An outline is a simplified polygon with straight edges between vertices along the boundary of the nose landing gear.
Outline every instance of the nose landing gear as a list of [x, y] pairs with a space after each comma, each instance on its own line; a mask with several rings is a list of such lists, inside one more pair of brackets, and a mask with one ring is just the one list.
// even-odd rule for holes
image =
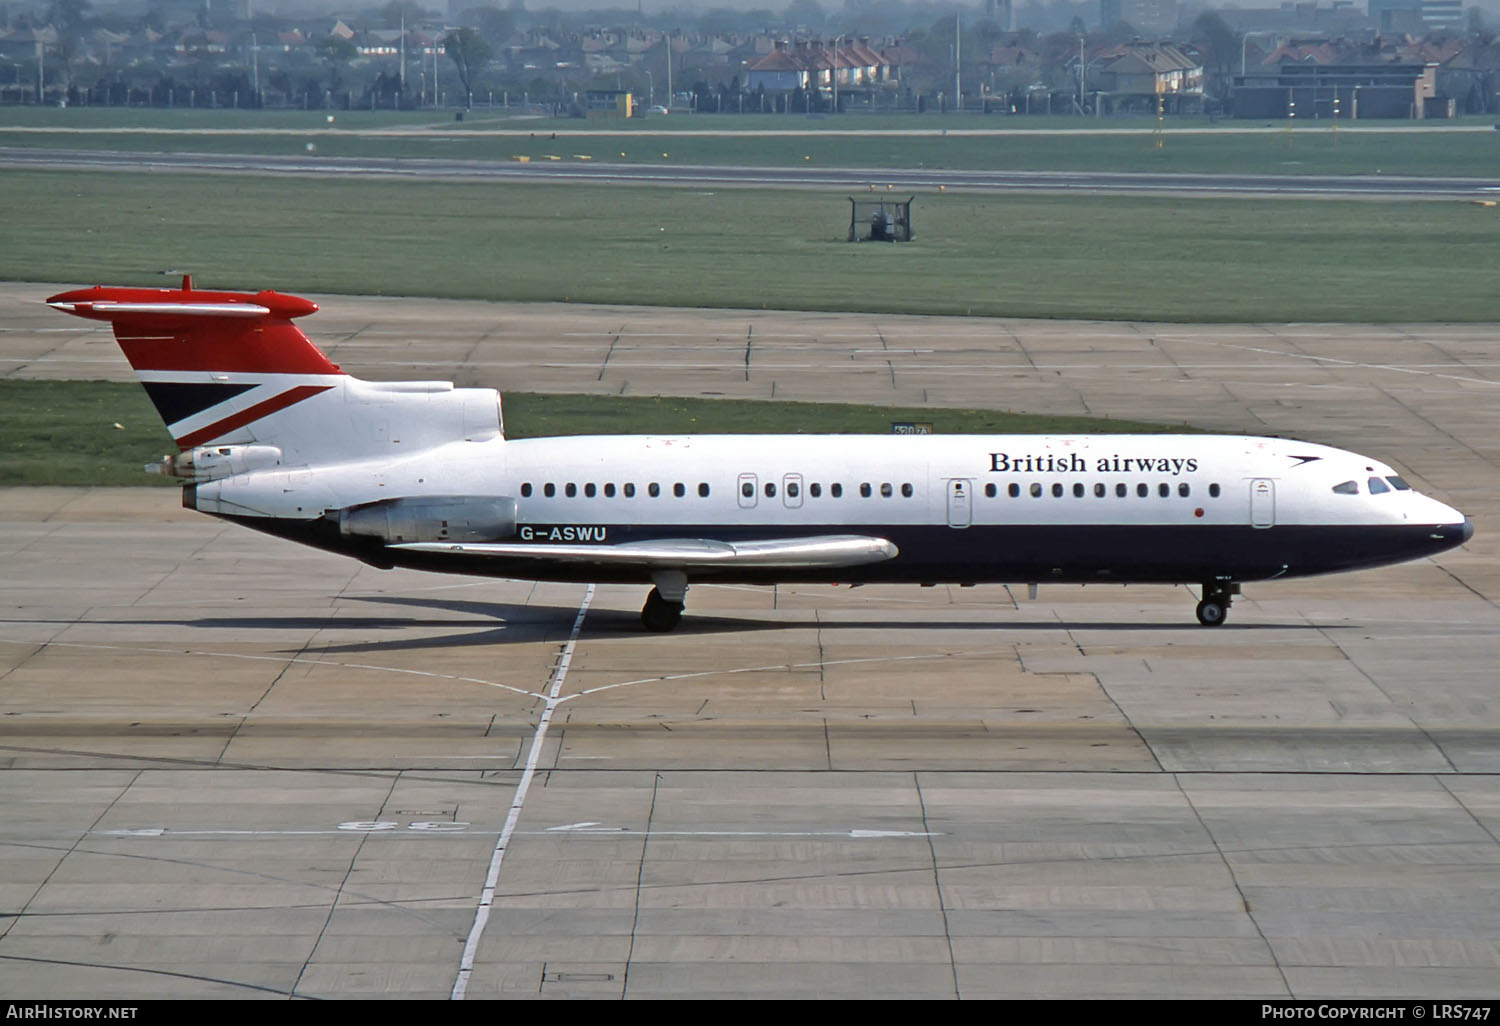
[[1196, 608], [1196, 613], [1199, 623], [1204, 626], [1221, 626], [1227, 618], [1233, 595], [1240, 593], [1240, 587], [1237, 583], [1227, 580], [1210, 580], [1203, 583], [1203, 596]]

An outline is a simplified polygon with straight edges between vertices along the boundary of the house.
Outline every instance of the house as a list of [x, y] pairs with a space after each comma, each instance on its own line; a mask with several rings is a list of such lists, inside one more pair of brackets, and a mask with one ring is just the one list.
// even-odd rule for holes
[[1097, 66], [1092, 84], [1099, 92], [1108, 94], [1116, 106], [1143, 101], [1153, 106], [1159, 102], [1163, 113], [1180, 113], [1200, 110], [1203, 103], [1204, 67], [1174, 46], [1159, 44], [1130, 46], [1117, 56], [1103, 58]]
[[876, 51], [864, 40], [837, 39], [826, 44], [822, 40], [794, 42], [778, 41], [771, 52], [746, 64], [746, 85], [750, 91], [789, 92], [798, 88], [832, 94], [836, 81], [838, 90], [868, 90], [896, 80], [896, 69], [886, 56]]

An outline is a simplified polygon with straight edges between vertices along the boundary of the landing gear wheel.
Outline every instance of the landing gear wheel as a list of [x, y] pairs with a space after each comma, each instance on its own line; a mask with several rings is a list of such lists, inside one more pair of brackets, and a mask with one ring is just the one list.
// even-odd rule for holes
[[1201, 600], [1196, 609], [1197, 618], [1201, 625], [1210, 627], [1222, 625], [1227, 618], [1228, 604], [1222, 601], [1212, 598]]
[[678, 602], [670, 602], [662, 598], [658, 589], [653, 588], [649, 595], [641, 612], [641, 622], [646, 629], [653, 632], [668, 632], [677, 627], [681, 619], [685, 604]]

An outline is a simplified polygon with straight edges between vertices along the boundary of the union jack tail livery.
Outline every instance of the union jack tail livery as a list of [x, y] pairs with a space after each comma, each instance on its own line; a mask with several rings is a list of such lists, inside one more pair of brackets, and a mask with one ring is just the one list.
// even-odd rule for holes
[[457, 429], [464, 437], [499, 436], [498, 398], [492, 390], [456, 390], [447, 382], [384, 384], [363, 382], [349, 376], [327, 358], [292, 321], [319, 310], [313, 301], [272, 291], [249, 293], [195, 290], [188, 275], [179, 289], [97, 287], [58, 294], [47, 301], [52, 307], [82, 317], [110, 322], [117, 340], [181, 451], [151, 469], [162, 473], [201, 477], [218, 463], [236, 471], [265, 466], [292, 466], [331, 459], [392, 455], [392, 446], [411, 448], [429, 435], [434, 395], [456, 396], [467, 409], [468, 426]]

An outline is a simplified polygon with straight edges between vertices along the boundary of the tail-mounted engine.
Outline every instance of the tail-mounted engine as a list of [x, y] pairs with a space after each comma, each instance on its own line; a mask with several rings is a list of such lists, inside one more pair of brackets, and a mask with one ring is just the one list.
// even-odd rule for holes
[[189, 479], [195, 482], [206, 482], [250, 471], [273, 468], [282, 464], [283, 450], [275, 446], [251, 444], [204, 446], [165, 456], [160, 462], [147, 464], [145, 468], [147, 472], [165, 476]]
[[430, 496], [389, 499], [326, 513], [325, 518], [336, 521], [341, 535], [374, 538], [389, 544], [411, 542], [478, 542], [503, 540], [516, 534], [517, 501], [511, 497]]

